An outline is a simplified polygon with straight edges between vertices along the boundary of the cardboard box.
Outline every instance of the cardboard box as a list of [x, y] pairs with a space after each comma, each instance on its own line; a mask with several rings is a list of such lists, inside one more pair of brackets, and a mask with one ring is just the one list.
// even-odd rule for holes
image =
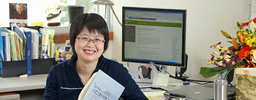
[[255, 100], [256, 96], [256, 68], [236, 68], [236, 100]]

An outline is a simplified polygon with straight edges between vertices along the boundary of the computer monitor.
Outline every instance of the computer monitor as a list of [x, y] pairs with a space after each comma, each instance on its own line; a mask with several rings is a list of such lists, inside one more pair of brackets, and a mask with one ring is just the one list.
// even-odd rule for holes
[[123, 7], [122, 12], [122, 61], [134, 62], [147, 63], [152, 63], [162, 65], [166, 65], [184, 67], [185, 63], [185, 50], [186, 16], [186, 10], [176, 9], [166, 9], [152, 8], [130, 7]]

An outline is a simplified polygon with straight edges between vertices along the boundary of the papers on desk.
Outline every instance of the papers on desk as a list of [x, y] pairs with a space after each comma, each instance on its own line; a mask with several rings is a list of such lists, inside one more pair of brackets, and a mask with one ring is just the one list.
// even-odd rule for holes
[[128, 63], [129, 69], [129, 73], [135, 81], [136, 82], [151, 83], [152, 83], [155, 78], [156, 78], [154, 74], [155, 73], [157, 73], [157, 69], [151, 64], [137, 63], [130, 63], [132, 62]]
[[162, 73], [158, 73], [157, 78], [155, 83], [154, 81], [155, 84], [153, 85], [161, 86], [165, 86], [165, 88], [168, 84], [169, 79], [169, 75], [167, 74]]
[[141, 91], [144, 92], [150, 92], [155, 91], [153, 89], [149, 88], [141, 88]]
[[164, 92], [166, 91], [157, 91], [155, 92], [143, 92], [144, 94], [147, 98], [154, 97], [160, 97], [164, 96]]
[[170, 86], [179, 87], [179, 86], [183, 86], [183, 83], [171, 83]]

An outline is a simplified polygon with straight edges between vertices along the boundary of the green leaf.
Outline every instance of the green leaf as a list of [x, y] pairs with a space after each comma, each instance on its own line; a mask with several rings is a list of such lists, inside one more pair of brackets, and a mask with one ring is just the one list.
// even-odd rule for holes
[[251, 30], [248, 32], [253, 33]]
[[249, 32], [248, 28], [247, 30], [246, 28], [245, 31]]
[[230, 68], [227, 68], [223, 67], [225, 68], [217, 67], [210, 67], [212, 68], [208, 67], [201, 67], [199, 75], [200, 73], [202, 77], [203, 76], [205, 78], [209, 78], [214, 76], [218, 74], [220, 74], [228, 70]]
[[248, 63], [243, 60], [240, 60], [240, 61], [236, 63], [233, 65], [231, 66], [233, 66], [232, 69], [234, 69], [245, 64], [246, 64]]
[[227, 41], [227, 42], [232, 44], [232, 41]]
[[237, 22], [237, 27], [240, 28], [240, 24], [241, 23]]
[[201, 67], [199, 74], [205, 78], [209, 78], [214, 76], [217, 75], [219, 75], [217, 77], [221, 76], [225, 71], [228, 71], [229, 74], [229, 70], [230, 71], [242, 65], [246, 64], [248, 63], [244, 60], [238, 60], [240, 61], [232, 65], [232, 68], [227, 67], [229, 66], [224, 66], [223, 68], [219, 67]]

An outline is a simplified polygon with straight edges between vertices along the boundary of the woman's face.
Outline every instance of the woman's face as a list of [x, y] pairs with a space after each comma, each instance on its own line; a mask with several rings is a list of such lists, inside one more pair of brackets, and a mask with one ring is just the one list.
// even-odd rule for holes
[[97, 32], [93, 33], [94, 32], [89, 33], [88, 29], [86, 27], [75, 37], [77, 37], [75, 41], [75, 50], [77, 54], [78, 59], [80, 59], [84, 61], [89, 62], [98, 61], [98, 59], [102, 54], [104, 50], [104, 39], [103, 35], [102, 35]]

